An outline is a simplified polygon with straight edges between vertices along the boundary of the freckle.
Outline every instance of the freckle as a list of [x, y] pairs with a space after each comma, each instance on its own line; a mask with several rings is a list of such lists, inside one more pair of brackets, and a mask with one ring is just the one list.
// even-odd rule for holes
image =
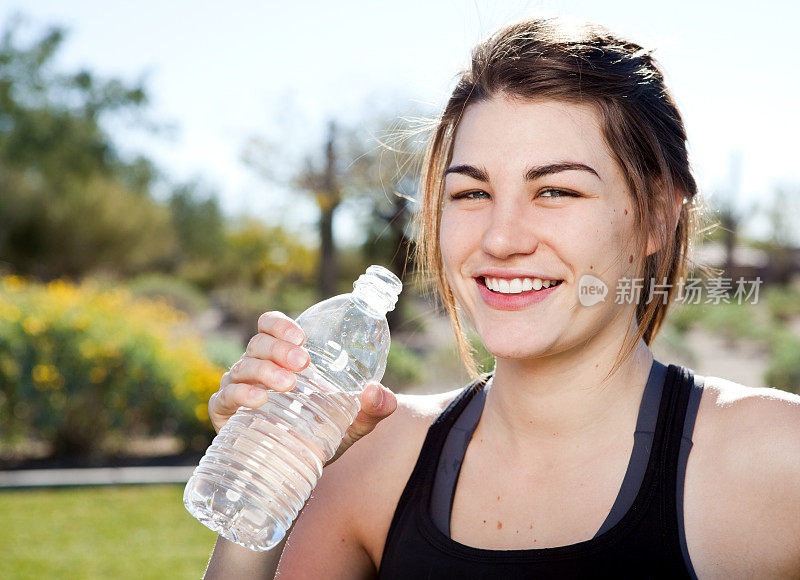
[[498, 530], [502, 529], [502, 522], [498, 521], [497, 524], [497, 528]]
[[629, 257], [629, 263], [632, 263], [633, 259], [633, 257], [631, 254]]
[[514, 533], [518, 534], [519, 532], [519, 530], [515, 530], [517, 531]]
[[628, 214], [628, 210], [626, 208], [624, 211], [624, 215], [627, 215]]
[[593, 270], [593, 265], [590, 265], [590, 270]]
[[597, 369], [599, 367], [599, 363], [598, 362], [595, 366]]
[[532, 424], [534, 422], [531, 420], [529, 420], [529, 424]]
[[486, 520], [483, 520], [483, 523], [486, 524]]
[[531, 531], [533, 529], [533, 525], [531, 524], [529, 528]]
[[502, 497], [498, 495], [497, 498], [497, 500], [500, 500], [501, 498]]
[[553, 437], [557, 437], [557, 433], [558, 432], [552, 434]]
[[536, 541], [538, 540], [534, 539], [534, 543], [536, 543]]

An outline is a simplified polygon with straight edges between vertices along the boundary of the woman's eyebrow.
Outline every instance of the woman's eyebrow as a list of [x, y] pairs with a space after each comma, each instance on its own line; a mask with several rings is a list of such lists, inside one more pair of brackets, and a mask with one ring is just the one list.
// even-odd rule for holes
[[445, 176], [452, 173], [462, 174], [479, 181], [489, 182], [488, 174], [485, 169], [469, 165], [458, 165], [448, 168], [443, 175]]
[[[592, 174], [602, 181], [598, 173], [591, 167], [585, 164], [576, 162], [558, 162], [529, 168], [524, 175], [524, 180], [529, 181], [535, 180], [546, 175], [567, 171], [584, 171]], [[465, 164], [452, 166], [444, 172], [444, 176], [453, 173], [462, 174], [479, 181], [489, 182], [489, 178], [488, 173], [485, 169]]]
[[558, 162], [530, 168], [526, 171], [524, 178], [527, 181], [532, 181], [543, 176], [564, 171], [584, 171], [592, 174], [602, 181], [598, 173], [591, 167], [585, 164], [576, 162]]

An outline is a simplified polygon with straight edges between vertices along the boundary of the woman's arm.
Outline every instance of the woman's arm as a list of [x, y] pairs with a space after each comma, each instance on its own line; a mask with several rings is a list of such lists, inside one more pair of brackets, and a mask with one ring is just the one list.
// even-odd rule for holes
[[329, 466], [297, 520], [284, 548], [277, 571], [276, 579], [305, 579], [309, 578], [346, 579], [372, 578], [376, 576], [375, 566], [361, 542], [354, 524], [360, 509], [358, 487], [363, 478], [358, 476], [364, 468], [351, 459], [355, 455], [345, 455], [334, 464]]
[[218, 537], [207, 569], [204, 576], [205, 580], [217, 580], [229, 578], [247, 578], [270, 579], [274, 577], [283, 550], [286, 542], [286, 538], [269, 551], [265, 552], [255, 552], [226, 540], [222, 537]]
[[322, 478], [296, 523], [288, 541], [279, 565], [277, 577], [281, 579], [332, 578], [352, 579], [376, 577], [385, 541], [396, 506], [415, 464], [430, 425], [460, 390], [447, 393], [425, 396], [399, 395], [397, 411], [380, 423], [369, 436], [360, 440], [333, 464], [326, 467]]

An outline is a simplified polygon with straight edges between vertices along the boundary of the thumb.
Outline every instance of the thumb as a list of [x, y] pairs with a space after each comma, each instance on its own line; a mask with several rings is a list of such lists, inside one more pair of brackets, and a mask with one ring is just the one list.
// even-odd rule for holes
[[397, 408], [397, 401], [395, 396], [389, 389], [378, 383], [372, 383], [365, 388], [361, 395], [361, 410], [356, 418], [356, 422], [363, 413], [362, 421], [373, 421], [373, 426], [383, 419], [389, 416]]
[[348, 429], [341, 443], [334, 456], [328, 463], [335, 461], [347, 449], [354, 443], [372, 431], [379, 422], [393, 413], [397, 407], [397, 400], [394, 394], [387, 387], [373, 382], [365, 388], [361, 395], [361, 407], [355, 419]]

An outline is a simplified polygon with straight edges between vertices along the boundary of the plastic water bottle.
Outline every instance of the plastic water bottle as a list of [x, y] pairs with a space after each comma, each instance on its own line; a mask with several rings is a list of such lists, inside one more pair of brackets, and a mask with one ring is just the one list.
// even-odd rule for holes
[[385, 370], [391, 340], [385, 313], [393, 310], [402, 287], [401, 280], [381, 266], [371, 266], [354, 284], [354, 292], [322, 301], [302, 313], [296, 321], [304, 330], [311, 363], [297, 375], [297, 385], [289, 392], [269, 392], [267, 403], [258, 409], [240, 408], [217, 435], [188, 482], [184, 494], [184, 503], [188, 511], [202, 523], [228, 540], [255, 551], [266, 551], [280, 542], [309, 497], [327, 461], [332, 457], [360, 408], [360, 394], [370, 382], [379, 382]]

